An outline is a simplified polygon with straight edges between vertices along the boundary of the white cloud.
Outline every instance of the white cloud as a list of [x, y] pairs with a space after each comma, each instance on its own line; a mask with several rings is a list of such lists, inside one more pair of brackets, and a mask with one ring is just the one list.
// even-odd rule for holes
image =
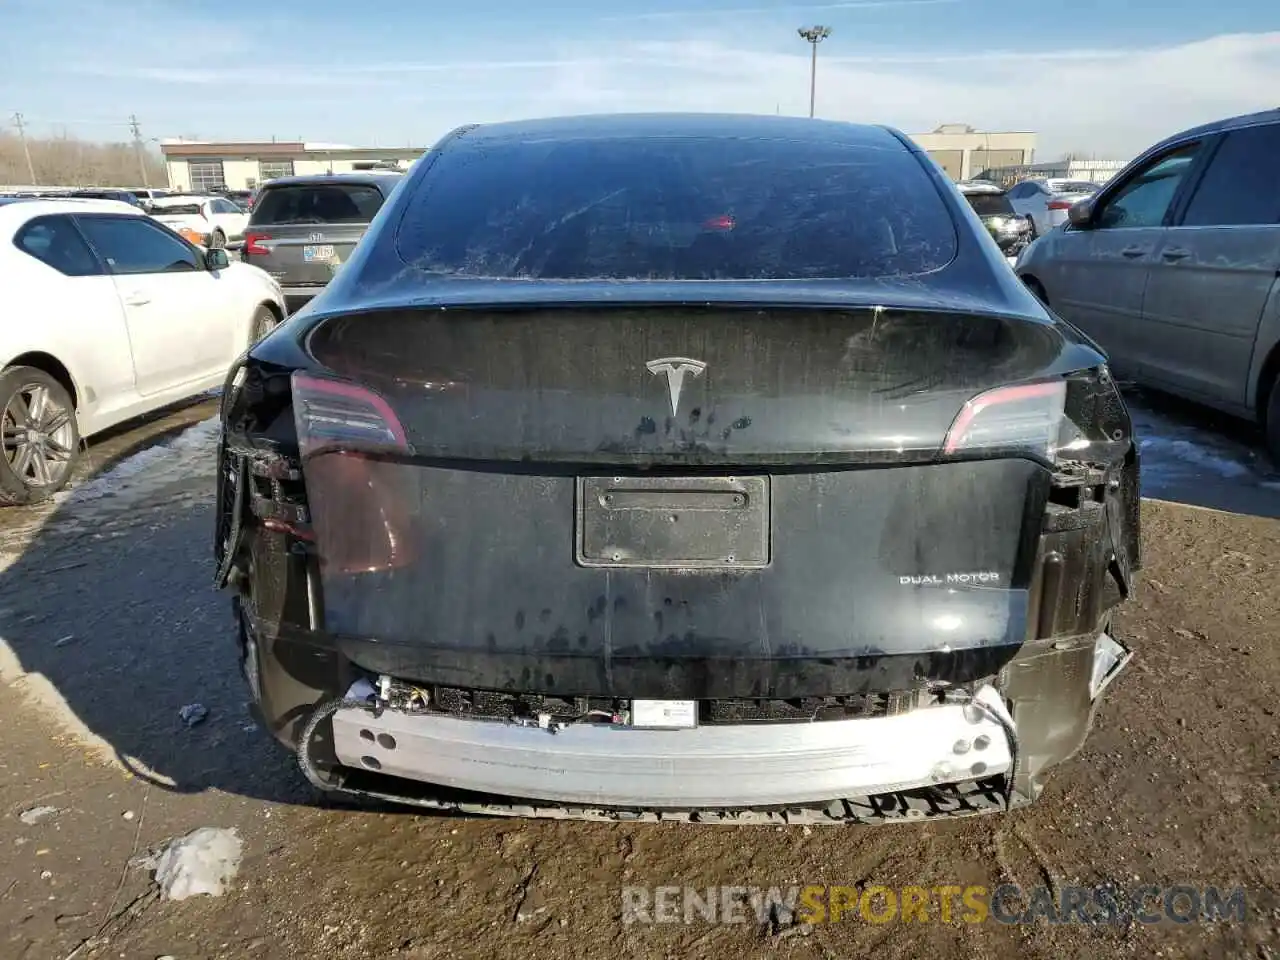
[[[1280, 81], [1280, 33], [1225, 35], [1173, 46], [1119, 50], [1051, 49], [1014, 54], [1007, 51], [932, 54], [898, 50], [854, 58], [818, 56], [818, 114], [827, 118], [888, 124], [912, 133], [928, 131], [945, 122], [964, 122], [985, 130], [1033, 130], [1040, 134], [1041, 156], [1053, 156], [1065, 150], [1083, 150], [1123, 158], [1180, 129], [1217, 118], [1276, 106]], [[585, 74], [580, 67], [554, 69], [544, 95], [513, 105], [524, 116], [535, 103], [539, 112], [554, 112], [559, 103], [575, 112], [664, 109], [807, 113], [809, 58], [802, 53], [761, 52], [706, 40], [616, 43], [618, 58]], [[561, 98], [548, 95], [559, 88], [567, 91]], [[665, 64], [660, 68], [646, 65], [646, 59]]]
[[[32, 91], [10, 90], [33, 122], [68, 123], [67, 117], [136, 111], [153, 136], [196, 130], [208, 138], [307, 137], [369, 143], [429, 143], [458, 124], [556, 114], [661, 110], [807, 114], [809, 51], [790, 28], [766, 31], [729, 28], [701, 37], [704, 24], [686, 22], [679, 10], [655, 26], [673, 40], [629, 39], [619, 30], [606, 46], [567, 38], [525, 57], [520, 50], [495, 48], [484, 59], [353, 58], [335, 63], [307, 56], [308, 44], [296, 43], [290, 63], [261, 53], [253, 34], [160, 15], [154, 31], [142, 30], [138, 6], [125, 21], [141, 43], [94, 44], [94, 57], [67, 55], [45, 61], [38, 89], [16, 64], [0, 69], [0, 87], [25, 79]], [[1088, 44], [1015, 50], [994, 40], [991, 49], [880, 47], [827, 41], [818, 53], [818, 114], [827, 118], [888, 124], [912, 133], [928, 131], [945, 122], [963, 122], [984, 130], [1035, 130], [1045, 159], [1070, 149], [1123, 159], [1166, 135], [1200, 122], [1276, 105], [1280, 81], [1280, 32], [1219, 35], [1177, 45], [1107, 49]], [[80, 44], [92, 21], [91, 0], [82, 0], [87, 21], [66, 35], [50, 34], [48, 42]], [[130, 0], [159, 15], [176, 9], [173, 0]], [[203, 49], [216, 36], [219, 56], [191, 60], [193, 42]], [[872, 0], [852, 6], [903, 5], [904, 0]], [[38, 109], [41, 89], [48, 92], [45, 118]], [[757, 45], [759, 35], [775, 38], [778, 47]], [[85, 76], [90, 73], [102, 79], [85, 90]], [[742, 11], [766, 10], [743, 0]], [[820, 10], [821, 3], [792, 9]]]

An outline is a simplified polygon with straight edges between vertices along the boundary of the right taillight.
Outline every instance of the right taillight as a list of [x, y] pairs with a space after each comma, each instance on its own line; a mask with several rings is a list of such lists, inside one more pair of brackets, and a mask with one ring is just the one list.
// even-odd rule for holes
[[245, 233], [243, 254], [264, 256], [270, 253], [269, 249], [262, 245], [262, 242], [271, 239], [270, 234], [250, 231]]
[[1072, 202], [1065, 200], [1055, 200], [1057, 199], [1048, 201], [1047, 207], [1049, 210], [1060, 211], [1064, 211], [1069, 210], [1072, 205]]
[[340, 574], [365, 574], [392, 570], [408, 565], [415, 555], [413, 515], [416, 494], [412, 468], [395, 457], [411, 453], [404, 428], [385, 398], [356, 384], [294, 372], [292, 377], [292, 404], [309, 510], [323, 569]]
[[949, 429], [943, 445], [943, 453], [950, 455], [958, 453], [1013, 450], [1025, 451], [1052, 460], [1060, 440], [1066, 407], [1067, 381], [1060, 379], [1001, 387], [982, 392], [966, 402]]

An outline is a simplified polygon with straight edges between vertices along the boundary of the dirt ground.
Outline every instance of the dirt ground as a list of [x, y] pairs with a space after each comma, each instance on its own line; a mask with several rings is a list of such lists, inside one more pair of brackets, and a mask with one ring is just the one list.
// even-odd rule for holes
[[[181, 829], [182, 819], [143, 786], [92, 759], [70, 741], [53, 742], [46, 753], [1, 756], [0, 866], [13, 850], [14, 868], [0, 871], [0, 955], [17, 958], [398, 958], [537, 956], [541, 958], [776, 956], [825, 959], [873, 954], [882, 958], [1280, 957], [1280, 800], [1280, 648], [1280, 522], [1152, 502], [1143, 509], [1147, 570], [1116, 631], [1137, 653], [1111, 689], [1085, 752], [1059, 769], [1037, 805], [1009, 816], [879, 827], [777, 828], [560, 823], [436, 817], [401, 811], [351, 812], [219, 796], [222, 813], [246, 837], [246, 857], [234, 889], [224, 897], [160, 903], [150, 891], [147, 872], [126, 865], [150, 841]], [[779, 929], [706, 923], [622, 924], [621, 886], [962, 885], [1053, 886], [1106, 883], [1246, 887], [1249, 897], [1247, 922], [1100, 926], [943, 922], [871, 924], [854, 914], [838, 923]], [[57, 822], [32, 829], [14, 824], [14, 797], [30, 805], [36, 783], [50, 795], [111, 795], [107, 806], [81, 804]], [[29, 713], [18, 729], [6, 724], [5, 740], [40, 736]]]

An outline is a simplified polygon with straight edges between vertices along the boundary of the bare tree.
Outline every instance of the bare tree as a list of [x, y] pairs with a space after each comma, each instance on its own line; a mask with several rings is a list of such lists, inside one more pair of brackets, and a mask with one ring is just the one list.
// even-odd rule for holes
[[[38, 184], [44, 186], [141, 186], [138, 154], [131, 143], [94, 143], [66, 135], [42, 139], [27, 137], [27, 145]], [[21, 140], [13, 133], [0, 130], [0, 184], [27, 184], [30, 178]], [[146, 165], [148, 179], [152, 184], [168, 182], [163, 159], [148, 150], [141, 154]]]

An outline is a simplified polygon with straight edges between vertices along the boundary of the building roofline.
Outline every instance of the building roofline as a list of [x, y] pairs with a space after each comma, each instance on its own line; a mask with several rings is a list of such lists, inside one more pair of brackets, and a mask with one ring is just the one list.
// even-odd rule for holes
[[215, 158], [269, 156], [306, 158], [311, 157], [322, 157], [334, 154], [346, 156], [389, 157], [420, 156], [427, 152], [427, 148], [414, 146], [398, 147], [344, 147], [336, 145], [308, 144], [300, 141], [280, 142], [258, 142], [254, 141], [234, 142], [195, 141], [165, 142], [160, 143], [160, 152], [167, 158], [211, 157]]

